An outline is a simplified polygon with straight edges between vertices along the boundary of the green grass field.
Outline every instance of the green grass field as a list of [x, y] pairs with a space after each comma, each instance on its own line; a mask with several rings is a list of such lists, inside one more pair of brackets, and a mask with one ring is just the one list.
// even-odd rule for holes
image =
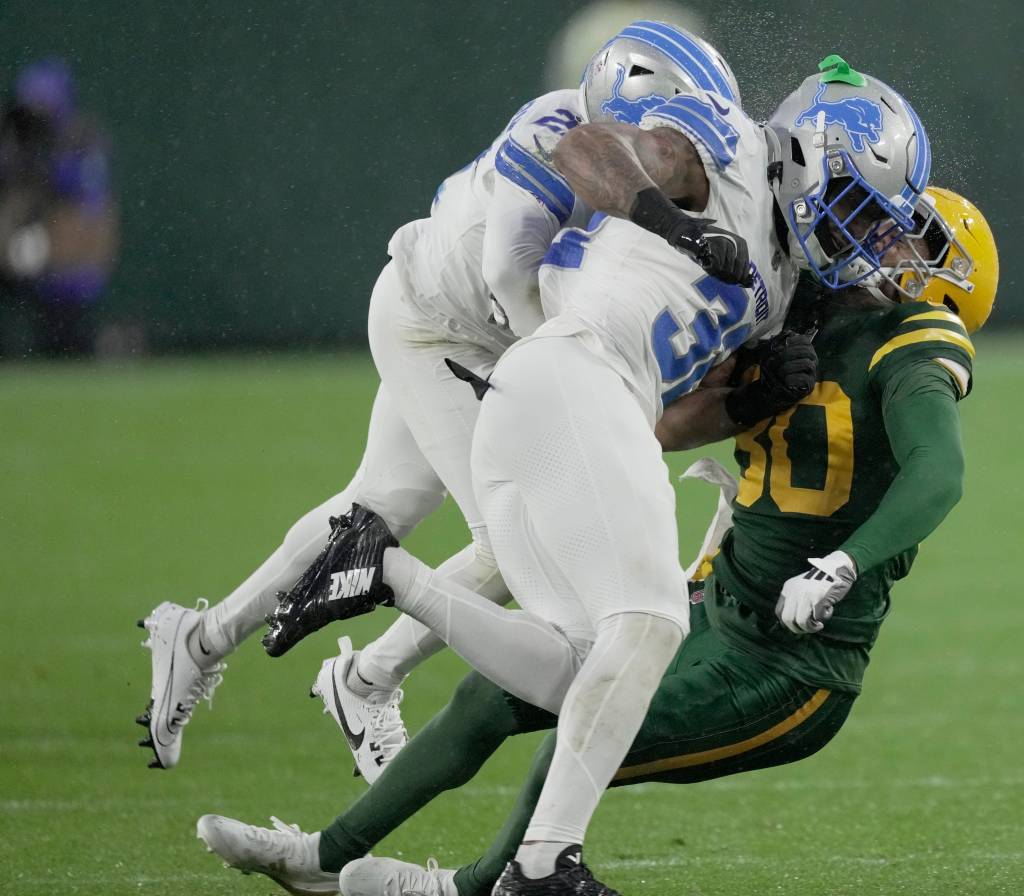
[[[211, 713], [201, 706], [185, 737], [182, 764], [171, 772], [149, 771], [133, 720], [148, 698], [150, 658], [133, 623], [159, 601], [222, 597], [274, 548], [294, 518], [341, 487], [358, 462], [376, 378], [367, 357], [151, 361], [122, 367], [83, 365], [0, 367], [0, 528], [3, 623], [0, 661], [0, 894], [250, 894], [278, 892], [269, 880], [230, 873], [194, 839], [195, 818], [212, 810], [266, 825], [270, 813], [316, 831], [362, 790], [339, 732], [306, 693], [321, 659], [334, 651], [333, 633], [322, 632], [280, 660], [269, 660], [255, 639], [234, 656]], [[1018, 894], [1024, 891], [1024, 656], [1016, 555], [1024, 521], [1020, 463], [1024, 367], [1017, 339], [980, 339], [976, 391], [963, 407], [970, 466], [966, 497], [941, 530], [926, 543], [913, 576], [900, 585], [861, 698], [846, 728], [826, 750], [801, 764], [684, 788], [650, 785], [617, 790], [604, 799], [587, 851], [597, 873], [628, 896], [735, 896], [739, 894]], [[509, 744], [471, 786], [442, 798], [375, 850], [419, 862], [434, 854], [444, 866], [472, 859], [504, 818], [537, 739]], [[406, 719], [414, 732], [441, 706], [465, 666], [446, 653], [423, 666], [407, 685]], [[467, 538], [455, 508], [447, 506], [410, 538], [410, 547], [428, 562], [438, 562]], [[694, 550], [715, 496], [704, 486], [687, 483], [681, 494], [685, 557]], [[358, 644], [372, 637], [394, 617], [386, 609], [349, 627]], [[691, 458], [677, 456], [671, 466], [680, 471]]]

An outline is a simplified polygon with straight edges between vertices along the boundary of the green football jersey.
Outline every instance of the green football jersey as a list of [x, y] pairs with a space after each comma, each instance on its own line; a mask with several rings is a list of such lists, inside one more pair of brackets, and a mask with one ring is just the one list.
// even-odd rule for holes
[[[954, 361], [952, 380], [960, 393], [969, 391], [973, 348], [961, 321], [943, 306], [917, 303], [880, 307], [851, 307], [850, 297], [820, 298], [819, 317], [825, 320], [814, 340], [819, 359], [818, 381], [812, 393], [788, 411], [760, 423], [736, 438], [735, 456], [742, 473], [734, 508], [734, 522], [713, 562], [715, 586], [707, 594], [709, 618], [725, 637], [775, 665], [786, 665], [797, 678], [826, 687], [858, 691], [870, 648], [889, 609], [891, 584], [907, 574], [916, 554], [916, 546], [862, 571], [821, 635], [794, 636], [777, 621], [774, 612], [784, 581], [806, 570], [808, 557], [822, 557], [843, 547], [844, 543], [876, 510], [899, 471], [886, 431], [882, 412], [889, 398], [886, 387], [901, 372], [922, 361]], [[806, 298], [793, 312], [796, 316], [807, 311]]]

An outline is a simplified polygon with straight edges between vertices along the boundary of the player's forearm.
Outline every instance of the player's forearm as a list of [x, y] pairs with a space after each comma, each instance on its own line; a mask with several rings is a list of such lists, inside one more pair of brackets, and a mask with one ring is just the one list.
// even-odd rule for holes
[[714, 443], [737, 435], [744, 428], [730, 418], [726, 410], [726, 398], [732, 390], [727, 387], [700, 388], [668, 405], [656, 426], [655, 433], [664, 451], [679, 451], [691, 449]]
[[900, 471], [875, 512], [841, 547], [856, 563], [860, 573], [918, 544], [934, 531], [961, 497], [964, 466], [959, 415], [951, 390], [947, 395], [936, 393], [911, 396], [896, 402], [886, 414], [886, 427]]
[[703, 166], [693, 147], [681, 135], [666, 131], [658, 132], [644, 131], [626, 124], [585, 124], [570, 130], [555, 149], [553, 159], [555, 166], [565, 177], [576, 195], [597, 210], [617, 217], [628, 218], [639, 192], [656, 186], [673, 199], [690, 200], [694, 191], [694, 181], [704, 177]]

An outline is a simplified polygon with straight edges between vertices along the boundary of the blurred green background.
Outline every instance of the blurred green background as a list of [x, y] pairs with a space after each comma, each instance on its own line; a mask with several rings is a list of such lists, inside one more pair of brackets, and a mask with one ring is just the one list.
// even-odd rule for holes
[[[547, 0], [492, 3], [400, 0], [371, 6], [338, 0], [206, 2], [5, 0], [0, 5], [0, 71], [8, 73], [40, 55], [58, 53], [75, 65], [85, 105], [103, 118], [114, 140], [116, 178], [123, 211], [123, 253], [110, 293], [98, 310], [103, 321], [140, 326], [155, 348], [363, 344], [368, 291], [385, 260], [387, 239], [402, 222], [425, 215], [439, 180], [474, 157], [524, 101], [544, 91], [549, 46], [568, 16], [588, 4]], [[833, 50], [907, 94], [930, 132], [934, 150], [933, 182], [952, 187], [975, 200], [993, 225], [1002, 250], [1003, 278], [993, 323], [1024, 323], [1024, 308], [1016, 297], [1024, 260], [1011, 237], [1018, 222], [1024, 128], [1019, 86], [1024, 80], [1024, 55], [1019, 51], [1024, 7], [1016, 0], [969, 5], [958, 1], [800, 0], [768, 5], [761, 0], [695, 1], [683, 5], [705, 22], [707, 32], [735, 68], [749, 113], [761, 117]], [[652, 3], [620, 4], [643, 16]]]

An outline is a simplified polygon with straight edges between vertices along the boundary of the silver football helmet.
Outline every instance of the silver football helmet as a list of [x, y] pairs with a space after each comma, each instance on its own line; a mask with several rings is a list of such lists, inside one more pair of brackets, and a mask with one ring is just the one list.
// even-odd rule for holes
[[595, 54], [585, 70], [580, 85], [580, 104], [584, 119], [591, 122], [616, 121], [637, 124], [644, 112], [681, 93], [712, 92], [735, 104], [740, 105], [740, 92], [734, 75], [720, 53], [706, 41], [674, 25], [651, 21], [636, 21], [626, 27]]
[[794, 253], [827, 286], [834, 289], [860, 282], [880, 269], [885, 251], [897, 240], [916, 229], [914, 212], [927, 185], [932, 157], [928, 137], [916, 113], [901, 95], [875, 78], [856, 72], [839, 56], [829, 56], [818, 66], [822, 73], [807, 78], [777, 109], [766, 124], [773, 165], [772, 187], [791, 234]]

